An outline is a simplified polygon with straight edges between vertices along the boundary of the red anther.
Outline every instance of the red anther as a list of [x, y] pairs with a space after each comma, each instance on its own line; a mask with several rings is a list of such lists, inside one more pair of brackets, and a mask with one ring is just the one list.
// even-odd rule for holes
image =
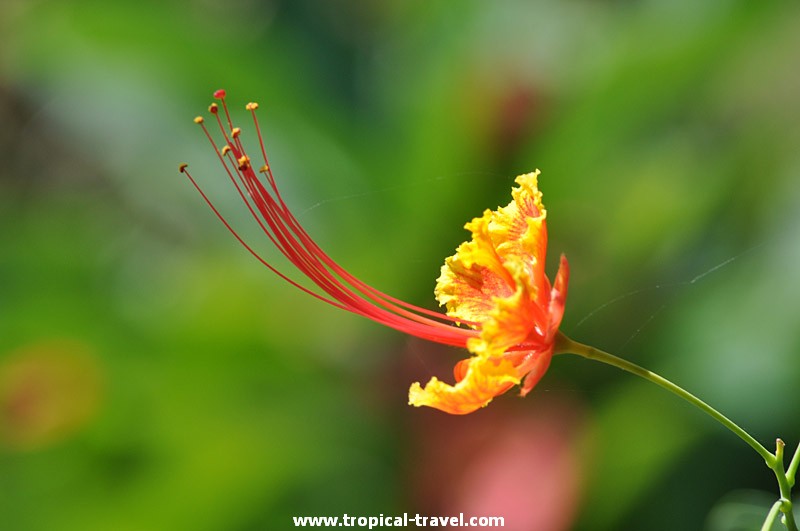
[[216, 103], [212, 103], [209, 107], [208, 109], [210, 113], [215, 114], [217, 114], [218, 110], [218, 106]]
[[225, 97], [226, 95], [226, 91], [223, 89], [218, 89], [213, 93], [213, 97], [219, 99], [221, 99]]

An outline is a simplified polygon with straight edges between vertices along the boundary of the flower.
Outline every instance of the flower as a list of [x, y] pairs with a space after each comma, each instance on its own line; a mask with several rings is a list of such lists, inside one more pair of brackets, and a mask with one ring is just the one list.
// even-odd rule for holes
[[555, 338], [563, 314], [568, 278], [568, 265], [564, 256], [552, 287], [544, 272], [547, 237], [545, 221], [546, 214], [537, 185], [538, 171], [519, 176], [509, 205], [494, 211], [488, 210], [464, 226], [473, 233], [471, 241], [461, 244], [454, 255], [446, 260], [434, 291], [439, 303], [447, 307], [447, 315], [407, 303], [382, 292], [356, 278], [326, 254], [305, 231], [283, 200], [268, 161], [261, 131], [256, 115], [257, 103], [248, 103], [245, 108], [251, 112], [263, 163], [256, 172], [241, 140], [242, 129], [233, 126], [223, 89], [213, 94], [222, 104], [213, 103], [209, 108], [224, 141], [221, 149], [199, 115], [194, 121], [201, 126], [229, 178], [248, 210], [275, 247], [319, 289], [313, 290], [294, 280], [261, 257], [236, 231], [221, 214], [190, 173], [185, 163], [178, 167], [189, 179], [222, 223], [251, 254], [277, 275], [303, 291], [327, 303], [411, 335], [431, 341], [468, 349], [473, 356], [459, 362], [454, 369], [456, 384], [451, 386], [433, 377], [423, 389], [417, 382], [409, 390], [409, 405], [432, 407], [453, 414], [465, 414], [485, 406], [496, 396], [521, 383], [524, 396], [545, 373], [552, 357]]
[[464, 226], [472, 233], [472, 239], [460, 245], [453, 256], [446, 259], [435, 289], [437, 300], [447, 307], [447, 315], [470, 323], [480, 334], [467, 340], [467, 347], [473, 356], [458, 363], [453, 370], [457, 384], [450, 386], [433, 377], [424, 388], [415, 382], [409, 391], [409, 403], [416, 406], [430, 406], [455, 414], [469, 413], [489, 403], [492, 398], [523, 382], [521, 392], [523, 396], [531, 390], [546, 372], [553, 354], [555, 339], [564, 311], [569, 271], [567, 259], [562, 254], [559, 269], [552, 287], [544, 271], [547, 242], [546, 211], [541, 201], [537, 171], [516, 177], [517, 188], [512, 190], [513, 201], [495, 211], [488, 210]]

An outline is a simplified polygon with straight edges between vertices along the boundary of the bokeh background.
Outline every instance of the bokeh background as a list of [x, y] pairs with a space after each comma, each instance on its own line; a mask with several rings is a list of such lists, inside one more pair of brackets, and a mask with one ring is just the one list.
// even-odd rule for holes
[[679, 399], [615, 369], [572, 357], [557, 357], [542, 383], [525, 400], [508, 393], [483, 410], [462, 418], [406, 406], [407, 387], [434, 374], [446, 378], [463, 352], [414, 339], [326, 306], [283, 283], [249, 256], [224, 229], [176, 167], [185, 160], [221, 210], [277, 267], [288, 269], [243, 211], [191, 118], [206, 111], [213, 90], [225, 86], [238, 121], [245, 122], [244, 102], [258, 100], [273, 168], [295, 213], [318, 242], [352, 272], [383, 290], [428, 308], [440, 264], [467, 235], [461, 225], [485, 209], [507, 203], [514, 175], [538, 168], [549, 214], [551, 275], [562, 251], [573, 266], [564, 332], [662, 373], [720, 408], [768, 446], [780, 435], [793, 449], [800, 438], [800, 48], [800, 3], [787, 1], [366, 1], [3, 0], [0, 14], [0, 529], [14, 531], [243, 531], [291, 528], [292, 515], [459, 514], [504, 516], [510, 530], [741, 530], [758, 528], [777, 493], [772, 474], [745, 444]]

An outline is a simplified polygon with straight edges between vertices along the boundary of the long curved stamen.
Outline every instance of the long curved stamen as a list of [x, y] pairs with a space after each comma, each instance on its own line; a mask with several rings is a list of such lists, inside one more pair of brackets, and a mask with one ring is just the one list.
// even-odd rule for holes
[[263, 181], [257, 175], [241, 140], [241, 129], [234, 126], [226, 103], [224, 91], [217, 91], [214, 95], [220, 102], [225, 115], [226, 128], [216, 103], [209, 106], [209, 111], [214, 115], [224, 142], [222, 148], [216, 143], [201, 117], [195, 119], [211, 144], [226, 173], [253, 217], [274, 245], [290, 262], [307, 276], [325, 295], [310, 289], [293, 280], [272, 265], [247, 244], [213, 204], [183, 164], [179, 168], [189, 179], [222, 223], [249, 252], [272, 271], [294, 286], [331, 305], [363, 316], [390, 327], [424, 339], [464, 348], [468, 339], [479, 335], [478, 324], [464, 322], [474, 328], [461, 328], [455, 325], [456, 319], [443, 314], [416, 306], [386, 294], [356, 278], [331, 258], [314, 242], [289, 209], [280, 193], [267, 157], [260, 126], [255, 112], [259, 104], [249, 102], [246, 107], [252, 114], [264, 163], [259, 172], [263, 175]]

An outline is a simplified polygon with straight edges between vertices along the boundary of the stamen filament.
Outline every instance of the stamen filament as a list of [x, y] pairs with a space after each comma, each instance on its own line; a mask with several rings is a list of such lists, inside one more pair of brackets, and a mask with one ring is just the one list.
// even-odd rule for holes
[[[264, 164], [260, 172], [264, 175], [266, 185], [258, 178], [241, 140], [241, 129], [234, 127], [223, 91], [217, 91], [214, 96], [219, 99], [229, 128], [224, 127], [217, 104], [212, 104], [208, 109], [215, 117], [225, 145], [220, 149], [200, 117], [194, 121], [199, 124], [240, 197], [259, 226], [273, 244], [290, 262], [307, 276], [325, 295], [316, 292], [299, 284], [270, 264], [249, 245], [242, 238], [212, 203], [184, 165], [180, 167], [215, 214], [240, 243], [255, 257], [281, 278], [298, 288], [331, 305], [371, 319], [385, 325], [421, 338], [454, 346], [465, 347], [468, 339], [480, 333], [478, 325], [411, 304], [386, 294], [358, 279], [344, 269], [317, 245], [288, 208], [279, 190], [268, 160], [261, 130], [255, 112], [258, 104], [250, 103], [246, 106], [252, 115]], [[472, 328], [463, 328], [456, 325], [457, 321]]]

